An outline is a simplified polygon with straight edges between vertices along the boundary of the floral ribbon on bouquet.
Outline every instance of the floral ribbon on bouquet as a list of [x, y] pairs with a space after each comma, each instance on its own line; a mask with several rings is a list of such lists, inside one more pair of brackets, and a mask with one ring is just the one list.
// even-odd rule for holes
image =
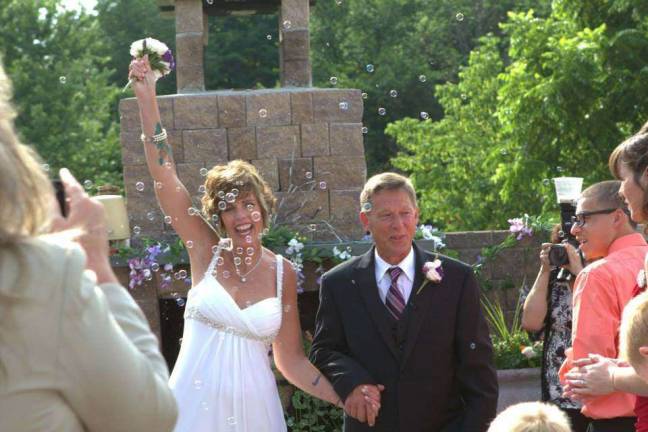
[[[147, 55], [151, 69], [154, 73], [156, 80], [169, 74], [176, 66], [174, 58], [170, 49], [161, 41], [151, 38], [145, 38], [133, 42], [130, 47], [130, 53], [133, 58], [140, 59]], [[131, 78], [122, 91], [124, 91], [133, 83]]]

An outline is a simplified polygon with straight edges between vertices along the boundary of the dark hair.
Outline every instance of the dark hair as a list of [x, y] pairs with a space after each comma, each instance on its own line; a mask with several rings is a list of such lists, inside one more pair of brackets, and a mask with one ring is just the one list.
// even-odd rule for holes
[[590, 199], [595, 200], [597, 204], [601, 206], [601, 208], [615, 208], [622, 209], [627, 216], [630, 224], [634, 229], [638, 224], [630, 218], [628, 210], [623, 197], [619, 193], [621, 182], [618, 180], [609, 180], [596, 183], [590, 186], [583, 191], [580, 196], [580, 199]]
[[610, 171], [615, 178], [621, 179], [620, 171], [622, 166], [627, 167], [633, 174], [633, 180], [638, 186], [644, 190], [644, 195], [642, 208], [643, 218], [648, 217], [648, 189], [644, 189], [641, 185], [640, 181], [641, 177], [648, 167], [648, 123], [646, 123], [637, 134], [629, 138], [617, 146], [611, 154], [608, 162]]

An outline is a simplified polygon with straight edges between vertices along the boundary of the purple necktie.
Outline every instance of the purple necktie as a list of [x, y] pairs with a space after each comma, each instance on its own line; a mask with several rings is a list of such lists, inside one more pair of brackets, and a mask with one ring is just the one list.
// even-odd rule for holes
[[386, 296], [385, 303], [386, 307], [394, 318], [394, 319], [399, 320], [405, 307], [405, 302], [403, 296], [397, 286], [397, 281], [403, 271], [398, 267], [393, 267], [388, 270], [391, 278], [391, 284]]

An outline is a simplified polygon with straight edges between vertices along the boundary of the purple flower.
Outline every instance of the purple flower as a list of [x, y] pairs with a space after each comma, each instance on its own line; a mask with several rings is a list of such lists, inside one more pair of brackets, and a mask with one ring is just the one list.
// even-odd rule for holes
[[512, 234], [517, 234], [516, 239], [521, 240], [525, 236], [531, 237], [533, 234], [533, 229], [527, 225], [526, 219], [518, 218], [508, 219], [508, 223], [510, 224], [510, 229], [509, 229]]
[[174, 58], [170, 49], [169, 48], [162, 56], [162, 60], [168, 63], [169, 63], [169, 68], [170, 70], [174, 70], [176, 65]]

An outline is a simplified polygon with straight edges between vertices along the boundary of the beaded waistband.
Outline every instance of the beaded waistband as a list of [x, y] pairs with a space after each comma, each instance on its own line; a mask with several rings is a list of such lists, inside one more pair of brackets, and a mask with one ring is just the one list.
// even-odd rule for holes
[[248, 331], [242, 331], [234, 327], [225, 325], [219, 322], [213, 320], [207, 317], [196, 307], [190, 307], [185, 310], [184, 319], [192, 319], [200, 322], [208, 326], [223, 332], [244, 338], [269, 344], [276, 338], [276, 333], [265, 337], [261, 337]]

